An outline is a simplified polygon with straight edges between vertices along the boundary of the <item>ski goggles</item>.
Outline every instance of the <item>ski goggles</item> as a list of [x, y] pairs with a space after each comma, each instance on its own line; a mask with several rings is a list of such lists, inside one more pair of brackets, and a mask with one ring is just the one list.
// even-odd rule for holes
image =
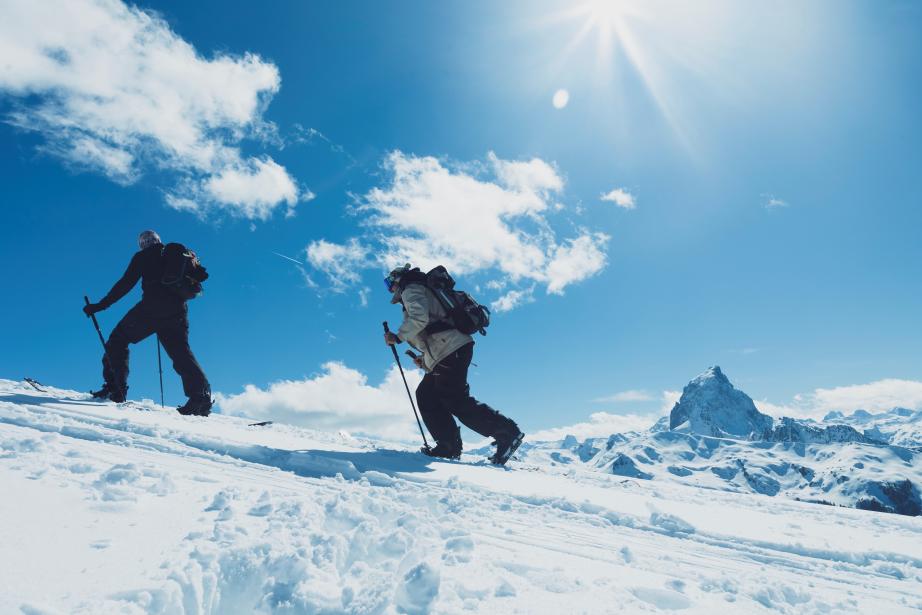
[[398, 283], [401, 276], [405, 273], [410, 270], [410, 265], [408, 264], [390, 272], [384, 279], [385, 288], [390, 292], [394, 292], [393, 287]]
[[389, 275], [389, 276], [385, 277], [383, 281], [384, 281], [384, 285], [386, 289], [389, 293], [392, 293], [394, 287], [398, 282], [398, 280]]

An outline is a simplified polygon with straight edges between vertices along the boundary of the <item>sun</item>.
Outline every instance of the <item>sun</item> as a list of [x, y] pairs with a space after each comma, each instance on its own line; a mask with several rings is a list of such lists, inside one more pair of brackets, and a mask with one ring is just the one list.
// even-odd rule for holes
[[625, 5], [621, 0], [591, 0], [581, 6], [594, 26], [599, 29], [607, 29], [611, 30], [617, 21], [621, 19], [624, 13]]
[[588, 44], [593, 46], [598, 76], [607, 79], [611, 74], [619, 46], [623, 46], [624, 39], [630, 36], [628, 19], [638, 12], [630, 0], [587, 0], [550, 16], [548, 21], [564, 24], [575, 24], [577, 29], [563, 50], [562, 57], [568, 57]]
[[[648, 0], [585, 0], [547, 16], [546, 23], [554, 23], [576, 29], [559, 53], [557, 65], [573, 67], [586, 63], [584, 54], [588, 52], [594, 57], [593, 87], [598, 91], [622, 95], [624, 80], [639, 79], [648, 95], [681, 141], [686, 141], [684, 131], [678, 118], [677, 99], [666, 66], [673, 60], [663, 52], [674, 42], [699, 27], [696, 23], [681, 22], [680, 11], [673, 11], [674, 15]], [[657, 34], [657, 45], [649, 39], [651, 31]]]

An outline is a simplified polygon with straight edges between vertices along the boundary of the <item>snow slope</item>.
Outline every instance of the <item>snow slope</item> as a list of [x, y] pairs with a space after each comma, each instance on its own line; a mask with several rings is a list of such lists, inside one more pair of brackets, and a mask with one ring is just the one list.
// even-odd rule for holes
[[455, 463], [437, 462], [397, 446], [283, 426], [249, 427], [244, 419], [213, 415], [206, 419], [162, 411], [149, 402], [120, 406], [89, 401], [84, 394], [58, 390], [41, 393], [21, 383], [0, 380], [0, 577], [0, 613], [622, 613], [682, 611], [692, 613], [911, 613], [922, 609], [922, 520], [915, 518], [625, 478], [573, 464], [512, 462], [507, 469], [491, 467], [472, 454]]

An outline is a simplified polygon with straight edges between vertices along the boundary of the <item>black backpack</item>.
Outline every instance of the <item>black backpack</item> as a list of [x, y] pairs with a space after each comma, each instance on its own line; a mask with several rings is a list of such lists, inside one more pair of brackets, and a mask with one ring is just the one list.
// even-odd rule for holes
[[455, 282], [445, 267], [440, 265], [423, 275], [418, 269], [411, 270], [401, 278], [401, 286], [414, 282], [423, 284], [433, 293], [447, 313], [448, 322], [440, 322], [430, 323], [426, 328], [426, 333], [433, 333], [453, 329], [469, 335], [478, 332], [482, 335], [486, 335], [486, 330], [490, 323], [490, 310], [476, 301], [472, 296], [465, 292], [455, 289]]
[[203, 282], [209, 277], [205, 268], [201, 264], [193, 251], [178, 243], [168, 243], [162, 248], [161, 255], [162, 272], [161, 284], [173, 294], [185, 300], [193, 299], [203, 292]]

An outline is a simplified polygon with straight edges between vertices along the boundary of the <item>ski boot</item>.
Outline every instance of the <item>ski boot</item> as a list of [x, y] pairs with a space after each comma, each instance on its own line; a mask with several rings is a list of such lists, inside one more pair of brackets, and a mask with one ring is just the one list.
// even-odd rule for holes
[[516, 428], [514, 432], [510, 432], [500, 433], [495, 435], [494, 445], [496, 446], [496, 452], [489, 459], [491, 463], [498, 465], [504, 465], [512, 456], [522, 443], [525, 434]]
[[91, 392], [93, 399], [104, 400], [109, 399], [110, 389], [108, 383], [104, 383], [102, 387], [99, 390]]
[[123, 388], [126, 390], [123, 392], [115, 391], [107, 382], [97, 391], [91, 392], [92, 397], [96, 400], [108, 400], [117, 403], [122, 403], [126, 401], [127, 386]]
[[208, 396], [201, 395], [190, 398], [184, 405], [177, 408], [177, 410], [181, 415], [188, 416], [193, 415], [206, 417], [210, 415], [213, 404], [213, 400]]
[[437, 442], [434, 447], [429, 447], [425, 446], [420, 449], [425, 455], [432, 457], [456, 460], [460, 458], [462, 450], [461, 441], [455, 442], [442, 441], [444, 442]]

